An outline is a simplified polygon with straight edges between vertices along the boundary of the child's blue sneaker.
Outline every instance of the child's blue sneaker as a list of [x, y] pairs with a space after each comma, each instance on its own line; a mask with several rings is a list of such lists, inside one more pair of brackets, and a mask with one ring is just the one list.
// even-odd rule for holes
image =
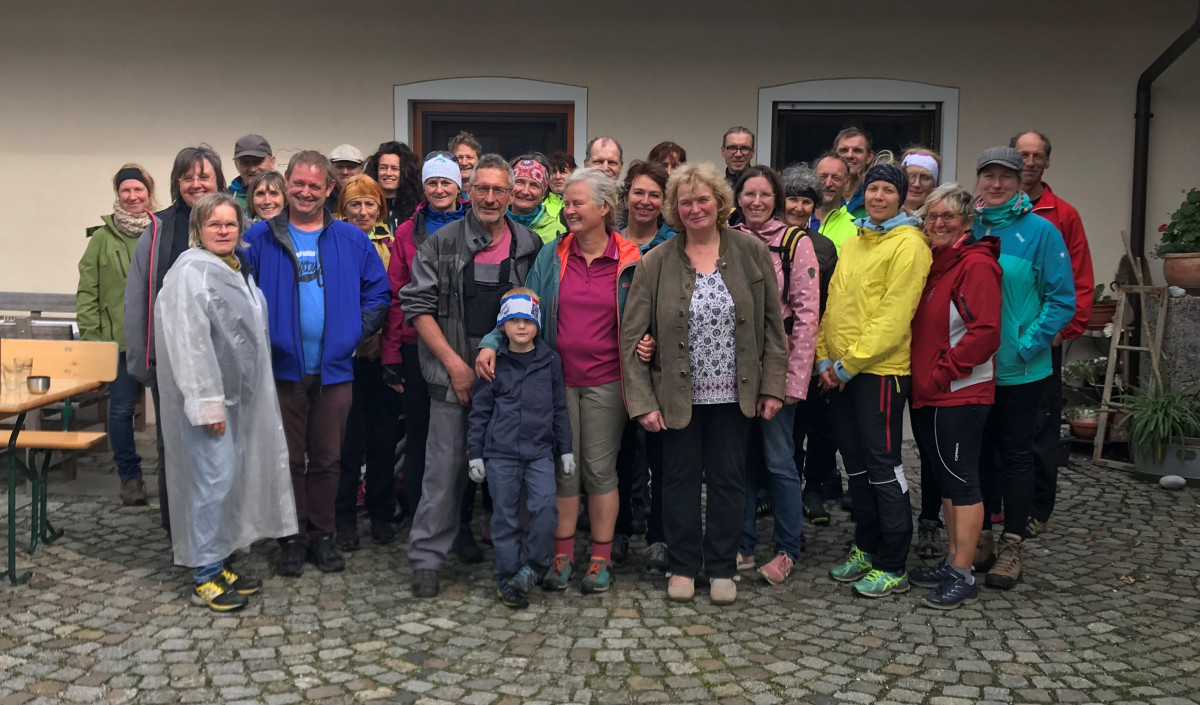
[[514, 575], [508, 579], [508, 584], [519, 593], [522, 595], [526, 595], [532, 590], [538, 579], [536, 574], [531, 566], [525, 565]]

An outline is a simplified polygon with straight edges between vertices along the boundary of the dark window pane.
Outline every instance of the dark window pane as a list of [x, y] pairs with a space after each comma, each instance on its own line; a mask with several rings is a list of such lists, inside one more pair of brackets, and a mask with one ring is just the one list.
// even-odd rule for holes
[[801, 161], [809, 162], [817, 156], [832, 149], [833, 140], [842, 129], [853, 126], [863, 129], [871, 136], [875, 152], [888, 148], [898, 156], [910, 146], [923, 145], [939, 150], [940, 116], [938, 110], [899, 109], [895, 110], [780, 110], [776, 113], [774, 134], [775, 145], [772, 156], [772, 165], [779, 168]]

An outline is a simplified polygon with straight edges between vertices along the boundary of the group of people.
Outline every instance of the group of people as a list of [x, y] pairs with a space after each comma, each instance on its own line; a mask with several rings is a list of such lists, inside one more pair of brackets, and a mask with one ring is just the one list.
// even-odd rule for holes
[[[497, 598], [508, 607], [526, 607], [532, 589], [607, 592], [635, 533], [646, 533], [646, 570], [667, 574], [670, 600], [692, 600], [697, 578], [706, 577], [713, 604], [734, 602], [739, 571], [756, 570], [772, 586], [785, 581], [801, 559], [804, 523], [828, 524], [827, 502], [840, 500], [856, 524], [850, 554], [829, 575], [869, 598], [926, 586], [925, 604], [949, 610], [977, 597], [976, 569], [991, 587], [1010, 588], [1022, 577], [1024, 541], [1044, 530], [1053, 506], [1060, 407], [1061, 342], [1082, 332], [1091, 304], [1092, 264], [1078, 214], [1041, 180], [1051, 152], [1047, 136], [1027, 131], [978, 158], [975, 191], [940, 182], [941, 158], [928, 147], [876, 154], [865, 131], [848, 127], [824, 156], [777, 171], [754, 161], [754, 133], [736, 126], [722, 136], [723, 173], [710, 163], [689, 163], [683, 146], [667, 141], [626, 166], [622, 146], [610, 136], [590, 140], [582, 168], [566, 152], [500, 157], [466, 132], [422, 158], [401, 142], [385, 142], [369, 157], [351, 145], [294, 154], [280, 175], [268, 140], [249, 134], [234, 145], [235, 181], [226, 185], [219, 155], [207, 145], [180, 150], [170, 175], [171, 204], [159, 211], [152, 177], [134, 163], [114, 175], [114, 212], [94, 229], [79, 267], [78, 312], [83, 339], [117, 341], [122, 354], [111, 392], [109, 428], [124, 504], [148, 502], [132, 431], [133, 406], [142, 385], [150, 387], [159, 421], [159, 503], [177, 564], [194, 568], [192, 602], [223, 612], [244, 606], [262, 581], [237, 571], [229, 557], [261, 538], [279, 539], [278, 576], [345, 569], [344, 552], [359, 549], [358, 516], [363, 505], [375, 544], [393, 543], [397, 517], [408, 517], [414, 597], [437, 596], [442, 566], [452, 551], [467, 563], [484, 560], [470, 526], [477, 490], [483, 493], [484, 539], [494, 545]], [[909, 406], [923, 468], [917, 552], [942, 561], [908, 569], [914, 525], [901, 449], [904, 406]], [[758, 516], [765, 503], [773, 515], [771, 559], [758, 566]], [[585, 562], [575, 561], [578, 531], [590, 534]], [[835, 456], [840, 452], [849, 482], [844, 491]], [[991, 525], [1004, 524], [998, 546]]]

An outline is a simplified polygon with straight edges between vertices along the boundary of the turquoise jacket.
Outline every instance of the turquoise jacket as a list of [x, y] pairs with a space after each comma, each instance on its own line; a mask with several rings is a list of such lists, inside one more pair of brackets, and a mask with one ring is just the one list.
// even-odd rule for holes
[[1075, 311], [1074, 283], [1070, 259], [1062, 236], [1049, 221], [1025, 210], [1007, 225], [991, 225], [983, 213], [979, 214], [972, 227], [975, 237], [993, 236], [999, 238], [1001, 246], [999, 260], [1002, 270], [1001, 346], [996, 354], [996, 385], [1011, 386], [1038, 381], [1052, 374], [1051, 345], [1055, 335], [1071, 322]]

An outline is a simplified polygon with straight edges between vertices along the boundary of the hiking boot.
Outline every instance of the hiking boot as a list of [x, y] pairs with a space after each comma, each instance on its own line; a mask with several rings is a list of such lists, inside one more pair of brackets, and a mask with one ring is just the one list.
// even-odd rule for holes
[[903, 572], [891, 572], [873, 569], [852, 586], [853, 591], [860, 596], [871, 598], [883, 597], [894, 592], [906, 592], [910, 586], [907, 574]]
[[665, 574], [669, 568], [669, 562], [667, 552], [667, 545], [663, 542], [656, 542], [648, 546], [646, 556], [645, 569], [647, 573], [654, 574]]
[[574, 571], [572, 560], [572, 556], [565, 554], [556, 554], [553, 558], [551, 566], [542, 579], [542, 588], [546, 591], [561, 591], [566, 590]]
[[668, 599], [675, 602], [689, 602], [694, 598], [695, 584], [694, 579], [681, 576], [674, 576], [669, 579], [667, 591]]
[[803, 494], [803, 512], [805, 517], [814, 525], [827, 525], [830, 521], [830, 516], [827, 510], [825, 509], [821, 495], [816, 492], [809, 492]]
[[941, 610], [953, 610], [965, 603], [977, 601], [979, 591], [977, 583], [970, 583], [960, 575], [956, 575], [952, 578], [948, 579], [921, 598], [926, 606]]
[[378, 545], [389, 545], [394, 541], [396, 533], [391, 521], [372, 519], [370, 523], [370, 531], [372, 542]]
[[733, 579], [729, 578], [715, 578], [710, 580], [710, 599], [712, 604], [721, 606], [733, 604], [737, 596], [737, 586]]
[[477, 544], [469, 526], [464, 524], [460, 527], [454, 542], [452, 550], [464, 564], [477, 564], [484, 562], [484, 555], [482, 550]]
[[323, 572], [342, 572], [345, 568], [345, 560], [334, 544], [332, 536], [322, 535], [309, 545], [307, 553], [307, 560], [316, 564], [319, 570]]
[[785, 581], [790, 574], [794, 566], [794, 562], [786, 553], [780, 552], [773, 559], [758, 570], [759, 574], [771, 585], [778, 585]]
[[227, 612], [245, 607], [248, 603], [247, 597], [216, 580], [211, 580], [202, 584], [195, 585], [191, 597], [191, 602], [198, 606], [206, 606], [217, 612]]
[[239, 574], [225, 566], [220, 576], [225, 586], [244, 596], [255, 594], [261, 589], [262, 583], [261, 579]]
[[276, 564], [276, 574], [280, 576], [302, 576], [304, 567], [306, 548], [304, 543], [297, 538], [292, 538], [282, 541], [280, 555]]
[[412, 596], [418, 598], [433, 598], [437, 596], [440, 588], [438, 574], [436, 570], [426, 569], [418, 569], [414, 571], [414, 580], [412, 588]]
[[1027, 534], [1028, 538], [1036, 538], [1040, 536], [1040, 534], [1047, 532], [1049, 528], [1047, 523], [1037, 519], [1031, 518], [1028, 523], [1027, 528]]
[[134, 479], [126, 480], [121, 483], [120, 496], [124, 506], [144, 506], [148, 504], [147, 493], [143, 479], [139, 477]]
[[511, 609], [524, 609], [529, 607], [530, 603], [523, 593], [514, 586], [510, 580], [501, 580], [498, 586], [497, 595], [503, 605]]
[[989, 570], [995, 561], [995, 543], [993, 534], [991, 530], [985, 529], [981, 532], [975, 551], [973, 562], [973, 568], [977, 573]]
[[581, 589], [584, 594], [603, 593], [610, 589], [612, 580], [609, 562], [601, 558], [594, 557], [590, 560], [588, 571], [581, 582]]
[[345, 524], [337, 527], [335, 535], [335, 541], [337, 548], [342, 551], [351, 552], [356, 551], [360, 549], [360, 541], [355, 524]]
[[921, 519], [918, 523], [916, 555], [922, 558], [929, 559], [940, 558], [945, 555], [938, 542], [938, 520]]
[[1023, 565], [1023, 542], [1020, 536], [1006, 532], [1002, 534], [1000, 547], [994, 564], [987, 574], [986, 580], [987, 586], [1003, 589], [1012, 589], [1021, 578]]
[[856, 582], [873, 570], [870, 556], [863, 552], [855, 545], [851, 545], [848, 557], [846, 561], [830, 570], [830, 577], [839, 582]]
[[749, 571], [754, 570], [756, 566], [754, 555], [744, 555], [739, 551], [736, 558], [736, 567], [738, 572]]
[[939, 586], [945, 581], [957, 577], [957, 573], [951, 565], [943, 561], [931, 567], [920, 568], [909, 571], [908, 576], [910, 584], [927, 588], [935, 588]]
[[623, 565], [628, 560], [630, 541], [628, 536], [618, 534], [613, 537], [611, 548], [611, 559], [613, 567]]
[[507, 580], [507, 584], [514, 590], [522, 595], [528, 594], [537, 583], [538, 579], [533, 567], [525, 565], [515, 574]]

